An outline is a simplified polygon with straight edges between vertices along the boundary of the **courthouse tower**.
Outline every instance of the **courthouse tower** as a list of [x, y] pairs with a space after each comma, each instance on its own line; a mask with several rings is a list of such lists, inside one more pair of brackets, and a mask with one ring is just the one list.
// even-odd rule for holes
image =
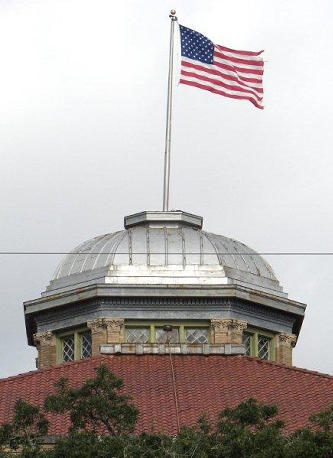
[[306, 305], [289, 299], [283, 290], [270, 265], [259, 255], [241, 242], [202, 230], [203, 221], [201, 217], [182, 211], [145, 211], [125, 217], [123, 230], [96, 237], [81, 244], [63, 259], [42, 297], [24, 303], [28, 343], [38, 348], [37, 368], [45, 368], [63, 362], [88, 358], [100, 354], [164, 354], [247, 355], [292, 365], [292, 347], [296, 344]]

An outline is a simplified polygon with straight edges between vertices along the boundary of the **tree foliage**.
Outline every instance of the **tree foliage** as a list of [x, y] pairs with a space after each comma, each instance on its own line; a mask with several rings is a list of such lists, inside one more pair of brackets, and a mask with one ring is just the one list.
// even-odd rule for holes
[[62, 413], [68, 412], [72, 423], [71, 431], [87, 430], [97, 432], [102, 430], [111, 435], [115, 435], [125, 432], [131, 432], [135, 425], [138, 414], [138, 410], [136, 406], [130, 402], [130, 396], [119, 392], [123, 385], [123, 381], [111, 372], [106, 365], [101, 364], [97, 369], [95, 377], [87, 379], [81, 387], [75, 388], [69, 387], [67, 379], [63, 378], [59, 379], [56, 383], [57, 393], [48, 396], [45, 401], [45, 408], [47, 412]]
[[[102, 365], [96, 371], [96, 377], [86, 380], [80, 388], [70, 388], [66, 379], [60, 379], [56, 384], [57, 392], [45, 399], [45, 411], [69, 415], [71, 426], [66, 436], [59, 438], [52, 449], [44, 450], [40, 447], [42, 436], [47, 433], [47, 420], [39, 407], [33, 406], [21, 400], [16, 403], [13, 421], [0, 427], [0, 458], [18, 457], [27, 458], [201, 458], [333, 458], [333, 405], [321, 412], [310, 417], [310, 426], [300, 429], [289, 435], [285, 432], [283, 422], [279, 420], [277, 407], [249, 399], [232, 408], [226, 408], [221, 411], [217, 418], [211, 419], [206, 415], [202, 415], [194, 427], [183, 427], [177, 435], [172, 436], [154, 432], [146, 432], [139, 435], [132, 434], [139, 412], [128, 396], [119, 392], [123, 385], [122, 380], [112, 374], [106, 366]], [[15, 449], [15, 455], [10, 451]]]
[[43, 437], [47, 434], [48, 428], [48, 421], [42, 412], [40, 407], [32, 405], [21, 399], [16, 402], [14, 409], [14, 416], [11, 423], [6, 423], [0, 426], [0, 449], [5, 454], [4, 450], [12, 450], [25, 449], [25, 456], [35, 456], [40, 447]]

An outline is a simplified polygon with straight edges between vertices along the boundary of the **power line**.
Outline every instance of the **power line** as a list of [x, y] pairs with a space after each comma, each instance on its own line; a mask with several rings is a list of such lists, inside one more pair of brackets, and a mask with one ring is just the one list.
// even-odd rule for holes
[[0, 251], [0, 255], [81, 255], [109, 255], [113, 254], [118, 255], [178, 255], [182, 256], [185, 255], [219, 255], [224, 256], [230, 255], [237, 256], [333, 256], [333, 252], [214, 252], [186, 252], [182, 253], [178, 252], [101, 252], [65, 252], [43, 251]]

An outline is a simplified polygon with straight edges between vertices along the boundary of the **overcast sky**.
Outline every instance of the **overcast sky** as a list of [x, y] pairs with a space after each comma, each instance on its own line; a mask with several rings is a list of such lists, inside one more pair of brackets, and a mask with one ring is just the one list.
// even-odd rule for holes
[[[238, 239], [260, 252], [299, 251], [333, 251], [332, 115], [333, 81], [332, 0], [296, 0], [239, 0], [235, 2], [216, 0], [124, 0], [120, 2], [75, 0], [0, 0], [0, 196], [0, 251], [67, 251], [87, 238], [121, 229], [125, 215], [139, 211], [161, 209], [162, 195], [169, 29], [168, 11], [175, 6], [181, 23], [206, 35], [214, 42], [237, 49], [265, 50], [265, 110], [258, 110], [248, 102], [229, 99], [187, 86], [175, 86], [170, 207], [203, 215], [206, 230]], [[333, 256], [268, 256], [270, 262], [289, 297], [308, 304], [305, 321], [294, 354], [294, 365], [333, 374]], [[26, 343], [22, 301], [40, 297], [62, 256], [17, 256], [0, 256], [0, 317], [1, 322], [0, 377], [34, 369], [36, 351]]]

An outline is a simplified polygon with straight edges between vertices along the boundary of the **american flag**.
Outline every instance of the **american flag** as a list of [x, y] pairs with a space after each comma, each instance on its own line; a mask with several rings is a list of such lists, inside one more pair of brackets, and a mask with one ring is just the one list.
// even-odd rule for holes
[[262, 109], [263, 91], [262, 81], [263, 69], [263, 60], [261, 56], [262, 51], [258, 52], [244, 51], [239, 51], [215, 44], [205, 36], [191, 29], [180, 25], [181, 45], [181, 72], [180, 83], [200, 88], [217, 94], [236, 99], [245, 99], [250, 101], [258, 108]]

